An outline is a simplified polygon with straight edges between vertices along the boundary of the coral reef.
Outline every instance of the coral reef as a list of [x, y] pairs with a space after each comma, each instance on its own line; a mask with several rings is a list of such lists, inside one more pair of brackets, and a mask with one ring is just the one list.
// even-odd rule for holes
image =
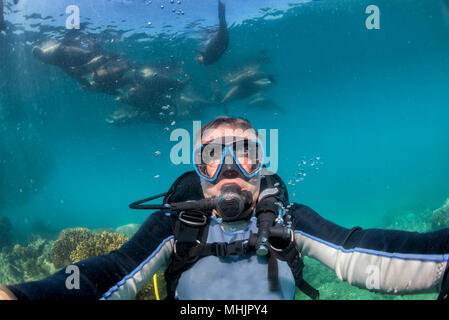
[[93, 232], [88, 229], [84, 228], [71, 228], [63, 230], [60, 234], [58, 238], [54, 244], [51, 253], [52, 261], [56, 268], [60, 268], [70, 264], [73, 262], [70, 257], [71, 253], [75, 250], [80, 243], [90, 240], [94, 236]]
[[56, 270], [51, 260], [51, 250], [53, 243], [53, 241], [40, 237], [42, 236], [32, 235], [25, 245], [17, 244], [13, 246], [5, 247], [0, 253], [0, 283], [7, 285], [42, 279], [54, 273]]
[[117, 233], [112, 233], [105, 231], [98, 234], [93, 234], [93, 236], [87, 238], [79, 242], [75, 249], [71, 251], [69, 256], [71, 263], [75, 263], [93, 256], [103, 255], [108, 253], [121, 247], [129, 239]]
[[[103, 231], [106, 229], [98, 229], [93, 232], [87, 229], [81, 228], [76, 228], [72, 229], [67, 229], [62, 231], [58, 239], [54, 244], [52, 252], [53, 262], [65, 265], [78, 262], [94, 256], [107, 254], [114, 250], [119, 249], [129, 238], [121, 234], [115, 232]], [[136, 297], [137, 300], [156, 300], [153, 281], [149, 281], [144, 288], [140, 291]], [[164, 278], [161, 270], [158, 273], [158, 285], [160, 297], [164, 297], [166, 295]]]
[[449, 228], [449, 198], [448, 198], [443, 206], [433, 211], [432, 216], [432, 225], [435, 229], [448, 228]]
[[[95, 256], [106, 254], [121, 247], [130, 238], [116, 232], [103, 231], [106, 229], [99, 229], [94, 231], [84, 228], [69, 228], [61, 231], [56, 242], [40, 236], [33, 235], [25, 244], [18, 244], [5, 246], [0, 252], [0, 283], [8, 285], [38, 280], [45, 278], [56, 272], [61, 267]], [[135, 298], [139, 300], [156, 300], [154, 289], [153, 279], [151, 279]], [[161, 270], [157, 274], [159, 294], [163, 299], [166, 295], [164, 275]], [[9, 229], [9, 220], [2, 220], [8, 231]], [[128, 231], [139, 228], [132, 228], [124, 228]]]
[[12, 237], [11, 232], [12, 226], [10, 220], [6, 217], [0, 216], [0, 248], [8, 246], [12, 244]]

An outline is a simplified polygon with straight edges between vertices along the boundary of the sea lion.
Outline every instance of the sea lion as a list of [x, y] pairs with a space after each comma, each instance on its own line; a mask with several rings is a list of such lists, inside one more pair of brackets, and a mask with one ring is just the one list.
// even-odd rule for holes
[[121, 126], [139, 122], [145, 119], [142, 118], [146, 118], [143, 113], [139, 110], [129, 106], [125, 106], [127, 107], [121, 107], [112, 112], [105, 120], [106, 122], [117, 126]]
[[219, 27], [218, 31], [212, 38], [208, 43], [200, 52], [200, 54], [197, 58], [198, 62], [204, 65], [209, 65], [215, 63], [223, 55], [227, 48], [229, 43], [229, 37], [225, 15], [225, 5], [219, 0], [218, 1], [218, 7]]
[[191, 118], [196, 116], [200, 116], [202, 112], [205, 108], [210, 107], [218, 106], [219, 104], [218, 102], [213, 100], [214, 99], [209, 99], [205, 98], [190, 90], [184, 94], [184, 92], [179, 95], [175, 101], [174, 106], [176, 110], [176, 116], [186, 118]]
[[131, 68], [128, 61], [119, 55], [106, 53], [103, 49], [89, 38], [79, 35], [68, 34], [63, 41], [57, 41], [51, 40], [44, 43], [40, 46], [36, 46], [31, 50], [38, 59], [47, 64], [51, 64], [59, 67], [70, 76], [76, 80], [81, 84], [83, 89], [92, 90], [112, 94], [118, 94], [117, 90], [127, 83], [131, 82], [131, 79], [123, 77]]
[[154, 103], [160, 103], [157, 101], [163, 101], [170, 100], [173, 94], [183, 89], [190, 81], [190, 77], [186, 74], [184, 74], [184, 79], [182, 80], [169, 74], [165, 71], [151, 66], [144, 66], [139, 68], [135, 71], [134, 86], [128, 91], [126, 100], [133, 105], [142, 106]]
[[245, 71], [234, 76], [234, 77], [230, 78], [226, 84], [226, 86], [230, 86], [243, 85], [247, 83], [254, 82], [255, 82], [262, 79], [267, 79], [272, 82], [274, 82], [274, 76], [271, 75], [264, 72], [252, 69], [249, 69]]
[[141, 110], [152, 110], [156, 113], [159, 113], [161, 106], [172, 104], [172, 95], [168, 94], [164, 94], [150, 87], [145, 86], [140, 84], [136, 84], [128, 89], [125, 95], [118, 98], [118, 100], [123, 102], [127, 104], [138, 108]]
[[95, 43], [92, 39], [84, 35], [79, 35], [72, 33], [68, 33], [62, 41], [50, 40], [45, 42], [40, 46], [34, 46], [32, 50], [33, 55], [46, 64], [51, 64], [63, 68], [78, 67], [86, 64], [99, 55], [103, 54], [103, 51], [100, 46]]
[[77, 67], [85, 64], [95, 57], [99, 53], [81, 47], [70, 45], [71, 46], [65, 45], [62, 42], [48, 41], [41, 47], [37, 46], [33, 47], [32, 51], [33, 55], [43, 62], [47, 64], [51, 64], [63, 68]]
[[131, 65], [127, 60], [120, 56], [116, 56], [109, 58], [102, 64], [92, 72], [91, 77], [91, 81], [89, 81], [89, 85], [86, 89], [102, 92], [110, 94], [119, 94], [119, 89], [132, 82], [132, 78], [128, 75], [131, 69]]
[[271, 86], [275, 81], [273, 76], [262, 72], [246, 72], [238, 76], [228, 82], [232, 87], [227, 93], [221, 101], [221, 103], [226, 103], [231, 102], [237, 100], [244, 99], [265, 90]]
[[260, 110], [274, 110], [281, 111], [282, 113], [283, 109], [280, 106], [271, 99], [261, 93], [258, 93], [251, 97], [251, 98], [247, 106], [247, 110], [251, 108], [254, 108]]
[[81, 84], [83, 89], [87, 89], [87, 88], [91, 87], [93, 72], [103, 64], [107, 62], [108, 56], [100, 54], [91, 59], [88, 63], [78, 66], [73, 66], [65, 67], [61, 68], [62, 70]]
[[78, 74], [81, 75], [85, 75], [93, 73], [96, 70], [109, 61], [111, 58], [109, 55], [105, 54], [98, 54], [90, 60], [85, 64], [78, 66], [72, 66], [68, 68], [74, 71], [73, 72]]

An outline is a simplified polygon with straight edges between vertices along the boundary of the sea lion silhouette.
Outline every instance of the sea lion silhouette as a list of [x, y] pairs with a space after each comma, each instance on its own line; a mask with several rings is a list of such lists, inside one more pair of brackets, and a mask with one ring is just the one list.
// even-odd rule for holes
[[41, 46], [35, 46], [32, 50], [33, 55], [43, 62], [49, 64], [58, 66], [62, 68], [77, 67], [86, 64], [99, 54], [99, 50], [98, 47], [89, 41], [87, 45], [84, 41], [78, 43], [61, 41], [63, 42], [53, 41], [47, 41]]
[[247, 70], [243, 72], [238, 74], [231, 79], [227, 82], [226, 86], [231, 86], [231, 88], [224, 97], [221, 101], [223, 104], [237, 100], [244, 99], [261, 92], [265, 90], [271, 86], [275, 81], [274, 76], [261, 71], [253, 70]]
[[92, 80], [88, 83], [90, 84], [86, 89], [107, 93], [112, 94], [118, 94], [120, 89], [124, 86], [133, 82], [130, 76], [126, 76], [131, 70], [131, 64], [123, 57], [117, 55], [115, 56], [108, 57], [106, 62], [97, 68], [92, 72]]
[[227, 48], [229, 43], [229, 37], [225, 15], [225, 5], [219, 0], [218, 1], [218, 7], [219, 27], [218, 31], [201, 51], [199, 56], [197, 58], [198, 62], [205, 65], [209, 65], [215, 63], [223, 55]]

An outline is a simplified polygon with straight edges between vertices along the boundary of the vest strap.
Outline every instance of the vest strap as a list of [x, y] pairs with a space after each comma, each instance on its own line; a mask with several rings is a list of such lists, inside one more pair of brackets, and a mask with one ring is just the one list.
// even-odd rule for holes
[[[249, 239], [236, 241], [231, 243], [222, 242], [206, 243], [207, 239], [209, 224], [202, 224], [202, 218], [195, 215], [192, 217], [186, 213], [181, 219], [177, 220], [174, 231], [175, 239], [175, 251], [172, 256], [171, 261], [165, 273], [165, 279], [167, 283], [167, 299], [174, 299], [179, 279], [182, 273], [192, 267], [200, 258], [213, 255], [218, 257], [239, 256], [245, 255], [255, 250], [255, 242], [254, 237], [251, 232]], [[286, 249], [281, 252], [276, 251], [270, 248], [268, 255], [268, 273], [267, 273], [270, 291], [279, 291], [278, 259], [286, 261], [290, 268], [294, 277], [296, 286], [313, 300], [319, 299], [319, 291], [315, 289], [303, 279], [303, 272], [304, 264], [301, 255], [297, 250], [293, 241]], [[189, 219], [186, 223], [186, 218]]]
[[233, 255], [245, 255], [250, 252], [253, 248], [249, 245], [247, 240], [241, 240], [230, 243], [216, 243], [218, 242], [212, 243], [201, 243], [195, 246], [190, 249], [189, 256], [193, 257], [196, 256], [203, 257], [213, 255], [219, 257], [225, 257]]

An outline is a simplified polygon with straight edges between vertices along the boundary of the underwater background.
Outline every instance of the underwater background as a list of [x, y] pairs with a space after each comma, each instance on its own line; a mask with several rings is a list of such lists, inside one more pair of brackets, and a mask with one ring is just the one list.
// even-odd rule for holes
[[[66, 6], [76, 5], [80, 8], [81, 32], [91, 35], [105, 51], [121, 54], [136, 64], [176, 61], [191, 78], [187, 90], [203, 94], [235, 71], [256, 63], [276, 78], [274, 85], [268, 90], [263, 105], [244, 98], [227, 104], [228, 114], [248, 118], [256, 129], [278, 129], [278, 173], [288, 185], [290, 201], [308, 205], [325, 218], [345, 227], [391, 228], [422, 232], [449, 226], [449, 182], [449, 6], [445, 0], [306, 1], [260, 0], [254, 1], [226, 0], [226, 16], [230, 39], [229, 48], [216, 64], [205, 66], [196, 63], [197, 51], [217, 28], [217, 2], [204, 0], [100, 1], [51, 0], [45, 1], [20, 0], [18, 4], [5, 0], [6, 28], [0, 36], [0, 234], [0, 283], [35, 279], [54, 270], [50, 267], [24, 276], [20, 271], [11, 271], [9, 265], [16, 263], [16, 270], [40, 263], [39, 256], [65, 228], [112, 229], [142, 222], [151, 212], [129, 210], [128, 204], [138, 199], [167, 191], [177, 177], [193, 167], [187, 164], [175, 165], [170, 160], [170, 151], [177, 141], [170, 141], [170, 133], [179, 128], [188, 130], [193, 138], [193, 121], [207, 122], [226, 111], [222, 106], [213, 104], [194, 109], [183, 115], [167, 115], [125, 125], [115, 125], [105, 120], [122, 102], [112, 95], [85, 90], [72, 78], [55, 66], [42, 63], [32, 53], [33, 47], [51, 39], [59, 39], [65, 34]], [[306, 259], [305, 279], [320, 290], [323, 299], [433, 299], [437, 295], [417, 295], [402, 297], [376, 294], [354, 288], [338, 280], [334, 274], [314, 261]], [[380, 7], [380, 29], [368, 30], [365, 25], [367, 5]], [[21, 260], [18, 244], [28, 255], [37, 242], [39, 246], [34, 262]]]

